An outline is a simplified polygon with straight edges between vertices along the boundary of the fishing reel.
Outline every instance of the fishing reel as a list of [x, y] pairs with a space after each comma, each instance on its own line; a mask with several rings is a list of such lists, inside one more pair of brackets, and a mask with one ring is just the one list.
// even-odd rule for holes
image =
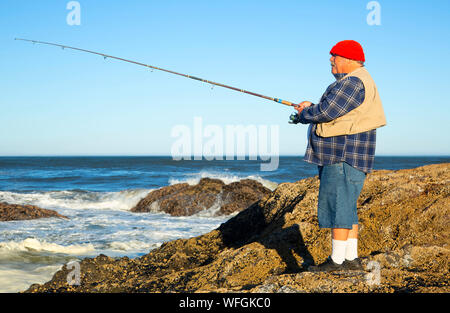
[[298, 124], [300, 122], [299, 119], [299, 115], [298, 113], [294, 113], [290, 115], [288, 123], [291, 124]]

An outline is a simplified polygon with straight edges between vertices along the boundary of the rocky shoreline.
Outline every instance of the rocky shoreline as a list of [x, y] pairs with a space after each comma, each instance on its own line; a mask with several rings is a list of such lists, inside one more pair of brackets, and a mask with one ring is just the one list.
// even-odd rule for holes
[[68, 217], [62, 215], [53, 210], [44, 209], [36, 206], [30, 205], [25, 205], [11, 204], [3, 202], [0, 202], [0, 221], [28, 220], [33, 219], [54, 217], [68, 219]]
[[104, 255], [85, 259], [80, 262], [80, 285], [68, 285], [67, 277], [71, 270], [65, 266], [55, 274], [48, 283], [32, 285], [26, 292], [270, 292], [450, 292], [449, 258], [450, 228], [450, 162], [411, 169], [394, 171], [380, 170], [368, 175], [358, 203], [360, 226], [359, 255], [364, 258], [367, 270], [362, 272], [347, 271], [331, 273], [311, 273], [306, 270], [309, 264], [323, 262], [332, 249], [329, 230], [318, 229], [316, 210], [319, 181], [317, 177], [304, 179], [294, 183], [284, 183], [214, 230], [206, 234], [192, 238], [171, 241], [141, 257], [132, 259], [126, 257], [114, 259]]
[[220, 179], [202, 178], [197, 184], [191, 185], [184, 183], [176, 184], [158, 189], [151, 192], [143, 199], [138, 202], [131, 210], [133, 212], [164, 212], [174, 216], [189, 216], [204, 210], [208, 210], [217, 206], [215, 215], [228, 215], [232, 213], [241, 211], [270, 193], [270, 190], [255, 180], [246, 179], [226, 184]]

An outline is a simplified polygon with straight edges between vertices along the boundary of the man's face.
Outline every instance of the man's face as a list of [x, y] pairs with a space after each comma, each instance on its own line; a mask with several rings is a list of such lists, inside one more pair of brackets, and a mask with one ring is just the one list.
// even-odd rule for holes
[[332, 55], [330, 58], [331, 65], [333, 74], [347, 73], [348, 61], [348, 59], [342, 57], [337, 55]]

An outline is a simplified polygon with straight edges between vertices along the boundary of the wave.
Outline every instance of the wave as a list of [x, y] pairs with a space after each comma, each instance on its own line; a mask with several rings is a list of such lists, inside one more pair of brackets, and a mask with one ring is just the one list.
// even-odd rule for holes
[[264, 186], [272, 191], [275, 190], [278, 185], [278, 183], [265, 179], [260, 176], [256, 175], [241, 176], [223, 173], [219, 173], [206, 171], [202, 171], [198, 173], [190, 174], [185, 178], [180, 179], [180, 178], [169, 178], [169, 184], [172, 185], [180, 183], [187, 183], [190, 185], [197, 185], [202, 178], [207, 178], [218, 179], [222, 181], [226, 184], [231, 184], [229, 183], [237, 182], [244, 179], [251, 179], [256, 181], [260, 183]]
[[160, 243], [151, 243], [135, 240], [125, 242], [121, 241], [113, 241], [109, 243], [107, 248], [114, 251], [148, 251], [158, 247], [162, 244]]
[[64, 264], [70, 261], [77, 260], [87, 256], [95, 256], [96, 250], [91, 243], [83, 244], [62, 245], [32, 238], [28, 238], [21, 241], [14, 241], [0, 242], [0, 282], [0, 292], [15, 292], [22, 291], [34, 283], [43, 283], [51, 279], [54, 273]]
[[42, 192], [22, 193], [7, 191], [0, 191], [0, 202], [4, 202], [23, 205], [28, 204], [35, 205], [44, 208], [86, 209], [99, 209], [122, 210], [130, 210], [141, 199], [145, 197], [152, 189], [136, 189], [134, 190], [125, 190], [117, 192], [95, 192], [80, 190], [46, 191]]
[[[66, 209], [81, 210], [85, 209], [102, 210], [111, 210], [128, 211], [144, 198], [154, 189], [133, 189], [114, 192], [100, 192], [75, 189], [71, 190], [49, 191], [18, 192], [14, 191], [0, 191], [0, 202], [4, 202], [22, 205], [34, 205], [42, 208], [51, 209]], [[241, 176], [219, 172], [202, 171], [198, 173], [188, 174], [183, 178], [169, 178], [169, 185], [180, 183], [187, 183], [191, 185], [198, 184], [202, 178], [207, 178], [220, 179], [226, 184], [239, 181], [245, 179], [251, 179], [259, 182], [267, 188], [273, 191], [279, 184], [256, 175]], [[198, 215], [201, 217], [213, 217], [220, 207], [220, 203], [216, 203], [210, 208]], [[151, 212], [156, 213], [161, 212], [156, 205]]]
[[2, 282], [0, 285], [0, 293], [13, 293], [20, 292], [25, 290], [32, 284], [37, 283], [42, 284], [50, 280], [55, 272], [62, 268], [62, 264], [55, 264], [57, 265], [35, 266], [30, 268], [22, 269], [14, 268], [7, 266], [0, 265], [0, 281]]
[[[26, 290], [31, 284], [38, 283], [42, 284], [50, 280], [56, 271], [60, 269], [65, 264], [72, 261], [80, 261], [85, 257], [93, 257], [101, 253], [114, 257], [121, 257], [124, 253], [133, 257], [137, 257], [142, 254], [160, 246], [160, 243], [150, 243], [134, 240], [126, 242], [113, 241], [104, 245], [103, 249], [98, 250], [91, 244], [82, 244], [62, 245], [32, 238], [28, 238], [22, 241], [18, 241], [0, 242], [0, 293], [7, 292], [17, 292]], [[132, 251], [133, 253], [125, 253]]]
[[86, 244], [76, 244], [65, 246], [54, 243], [50, 243], [43, 240], [39, 240], [35, 238], [28, 238], [21, 241], [16, 241], [0, 242], [0, 255], [5, 256], [8, 254], [19, 252], [52, 253], [59, 253], [71, 255], [84, 255], [93, 253], [95, 250], [94, 246], [90, 243]]

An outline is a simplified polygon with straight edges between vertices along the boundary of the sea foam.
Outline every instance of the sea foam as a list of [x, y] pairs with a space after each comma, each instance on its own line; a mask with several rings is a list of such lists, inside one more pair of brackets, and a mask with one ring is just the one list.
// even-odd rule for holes
[[21, 241], [16, 241], [0, 242], [0, 253], [5, 254], [13, 252], [19, 252], [23, 251], [30, 252], [41, 252], [60, 253], [74, 255], [83, 255], [88, 254], [95, 251], [94, 245], [90, 244], [76, 244], [65, 246], [54, 243], [50, 243], [43, 240], [39, 240], [35, 238], [28, 238]]
[[130, 210], [140, 199], [145, 197], [152, 189], [137, 189], [135, 190], [126, 190], [115, 192], [97, 192], [78, 190], [46, 191], [42, 192], [20, 193], [8, 191], [0, 191], [0, 202], [4, 202], [23, 205], [28, 204], [35, 205], [44, 208], [88, 209]]

